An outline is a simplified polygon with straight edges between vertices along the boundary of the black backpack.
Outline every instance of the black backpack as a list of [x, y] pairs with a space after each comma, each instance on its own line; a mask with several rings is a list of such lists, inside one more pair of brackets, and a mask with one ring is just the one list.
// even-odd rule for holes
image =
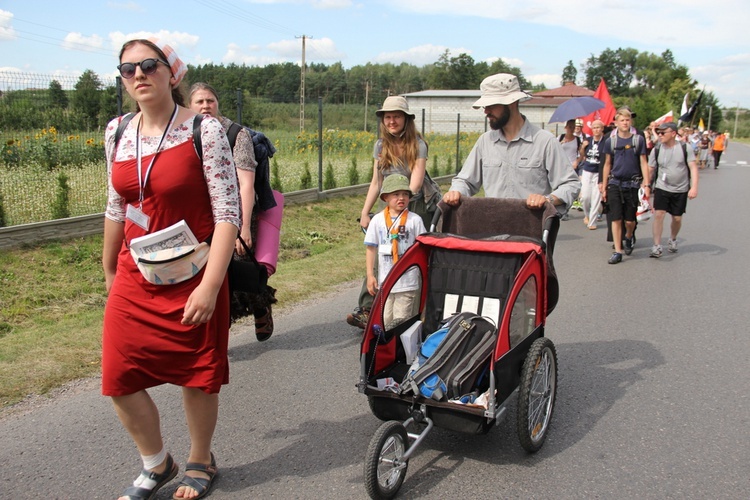
[[[233, 152], [239, 132], [244, 128], [249, 132], [253, 142], [254, 153], [257, 164], [255, 183], [255, 191], [258, 197], [257, 204], [259, 210], [264, 211], [277, 206], [270, 184], [270, 165], [269, 160], [277, 151], [270, 140], [262, 133], [233, 123], [227, 132], [227, 137]], [[196, 153], [202, 162], [201, 124], [204, 115], [198, 114], [194, 117], [193, 128], [193, 141]], [[122, 117], [115, 132], [115, 151], [127, 126], [136, 113], [130, 113]]]
[[[201, 125], [204, 115], [198, 114], [194, 117], [193, 128], [193, 135], [194, 145], [198, 157], [202, 160], [202, 154]], [[114, 145], [116, 150], [126, 128], [135, 115], [137, 113], [129, 113], [123, 116], [122, 116], [114, 135]]]
[[[577, 150], [579, 150], [583, 141], [588, 139], [587, 135], [582, 137], [580, 136], [575, 136], [575, 137], [577, 141]], [[565, 134], [561, 134], [558, 139], [561, 144], [565, 136]]]
[[[231, 149], [234, 150], [237, 137], [243, 128], [247, 130], [253, 139], [254, 152], [259, 166], [262, 161], [266, 161], [275, 154], [275, 149], [271, 144], [270, 151], [267, 147], [263, 147], [254, 139], [258, 136], [262, 134], [253, 130], [248, 127], [243, 127], [233, 122], [226, 134], [229, 141]], [[202, 121], [204, 115], [198, 114], [194, 117], [193, 128], [193, 138], [196, 152], [202, 161], [202, 143], [200, 129]], [[126, 128], [136, 113], [129, 113], [122, 117], [115, 132], [115, 150]]]

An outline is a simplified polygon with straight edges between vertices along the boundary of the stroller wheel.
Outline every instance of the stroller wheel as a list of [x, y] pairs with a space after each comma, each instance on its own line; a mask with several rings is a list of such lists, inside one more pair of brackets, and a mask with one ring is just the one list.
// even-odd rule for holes
[[542, 447], [551, 421], [556, 396], [557, 364], [556, 350], [552, 341], [545, 337], [540, 337], [531, 346], [526, 357], [523, 367], [518, 400], [517, 430], [521, 446], [529, 452], [536, 452]]
[[408, 465], [408, 460], [401, 460], [408, 448], [409, 441], [406, 429], [402, 423], [397, 421], [387, 421], [379, 427], [369, 444], [364, 466], [365, 483], [368, 494], [374, 499], [391, 499], [396, 495], [404, 480]]

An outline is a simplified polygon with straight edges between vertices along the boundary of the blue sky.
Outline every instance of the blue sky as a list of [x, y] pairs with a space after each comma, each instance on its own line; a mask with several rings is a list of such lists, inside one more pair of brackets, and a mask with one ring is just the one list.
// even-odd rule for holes
[[409, 62], [420, 66], [434, 62], [447, 48], [453, 57], [465, 51], [477, 61], [501, 59], [520, 68], [530, 81], [556, 88], [560, 83], [560, 73], [570, 59], [578, 69], [586, 59], [607, 49], [628, 48], [659, 54], [670, 48], [678, 63], [689, 67], [690, 75], [715, 94], [723, 106], [750, 108], [750, 38], [747, 25], [750, 3], [745, 0], [725, 0], [715, 4], [704, 0], [599, 2], [587, 0], [527, 0], [523, 2], [504, 0], [167, 0], [156, 1], [0, 0], [0, 70], [77, 76], [88, 68], [102, 75], [115, 75], [116, 53], [125, 40], [154, 33], [170, 42], [186, 63], [231, 63], [256, 65], [301, 60], [301, 36], [306, 34], [306, 62], [331, 64], [340, 60], [346, 68], [369, 62]]

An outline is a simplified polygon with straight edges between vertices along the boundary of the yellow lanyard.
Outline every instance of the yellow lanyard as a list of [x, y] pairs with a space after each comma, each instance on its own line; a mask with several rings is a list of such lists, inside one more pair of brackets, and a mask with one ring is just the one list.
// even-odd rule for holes
[[399, 230], [401, 227], [405, 228], [408, 210], [404, 209], [400, 215], [400, 219], [397, 215], [397, 221], [392, 221], [390, 214], [389, 207], [386, 206], [384, 212], [385, 220], [389, 222], [391, 225], [389, 229], [389, 237], [391, 241], [392, 249], [392, 256], [394, 265], [398, 260], [398, 248]]

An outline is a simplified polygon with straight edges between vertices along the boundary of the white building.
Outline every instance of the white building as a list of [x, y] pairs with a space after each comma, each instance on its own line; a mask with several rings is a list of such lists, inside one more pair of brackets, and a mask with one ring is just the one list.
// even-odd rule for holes
[[[473, 109], [472, 106], [481, 95], [480, 90], [428, 90], [403, 94], [409, 104], [409, 108], [416, 116], [417, 129], [425, 133], [454, 134], [458, 131], [463, 132], [485, 132], [488, 128], [483, 109]], [[570, 82], [559, 88], [544, 91], [534, 94], [531, 100], [520, 103], [519, 108], [529, 121], [556, 134], [562, 133], [564, 124], [560, 123], [550, 124], [548, 120], [561, 103], [571, 98], [587, 95], [591, 96], [594, 92], [584, 87], [579, 87]]]

